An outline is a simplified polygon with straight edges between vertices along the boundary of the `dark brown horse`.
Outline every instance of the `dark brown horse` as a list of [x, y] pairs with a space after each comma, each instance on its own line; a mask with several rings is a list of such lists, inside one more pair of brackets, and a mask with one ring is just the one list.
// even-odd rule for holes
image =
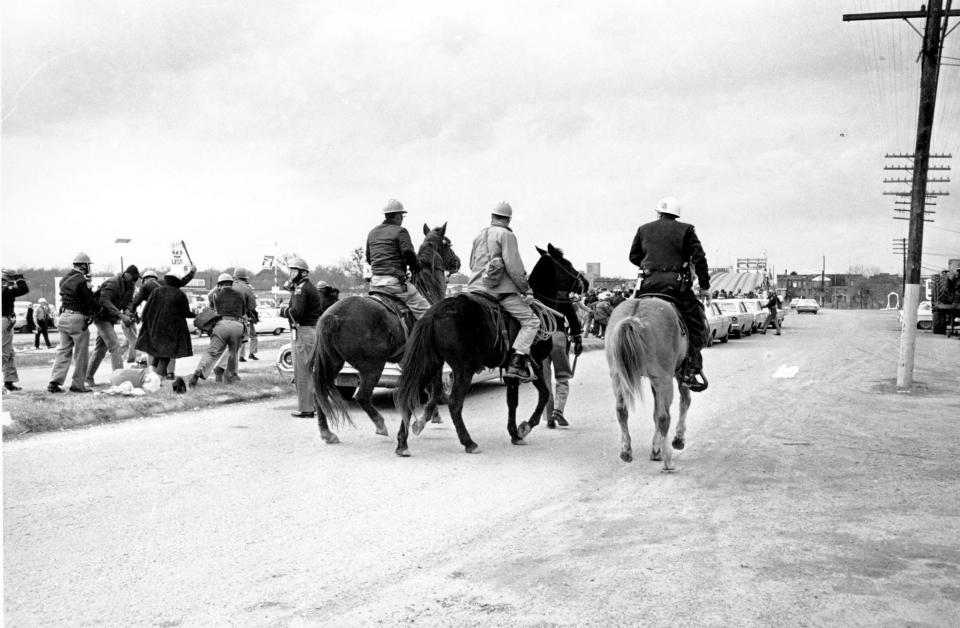
[[[388, 435], [383, 417], [372, 404], [372, 392], [379, 380], [386, 363], [399, 361], [403, 354], [405, 343], [404, 329], [398, 317], [379, 301], [365, 296], [350, 296], [339, 301], [328, 309], [318, 321], [317, 347], [314, 355], [313, 366], [319, 429], [322, 439], [328, 443], [336, 443], [340, 440], [330, 429], [328, 419], [338, 428], [343, 421], [352, 423], [346, 403], [335, 385], [335, 380], [346, 361], [359, 372], [360, 383], [354, 398], [375, 425], [377, 434]], [[414, 283], [423, 296], [433, 303], [443, 297], [446, 287], [446, 273], [459, 271], [460, 261], [453, 251], [449, 239], [445, 236], [446, 224], [432, 229], [424, 225], [425, 238], [418, 251], [418, 257], [422, 270], [414, 275]], [[438, 374], [435, 391], [440, 392], [440, 379]]]
[[[476, 453], [479, 447], [471, 438], [464, 424], [462, 412], [465, 397], [470, 387], [473, 374], [483, 367], [503, 367], [509, 355], [505, 348], [511, 345], [519, 330], [519, 324], [511, 317], [506, 317], [508, 339], [501, 338], [487, 310], [472, 297], [462, 294], [441, 301], [429, 310], [414, 327], [401, 364], [402, 372], [396, 392], [396, 404], [402, 418], [398, 433], [396, 454], [408, 457], [408, 428], [418, 435], [436, 407], [437, 394], [431, 395], [423, 415], [411, 423], [411, 416], [420, 404], [420, 390], [436, 383], [444, 363], [450, 364], [453, 374], [453, 386], [447, 405], [460, 442], [468, 453]], [[506, 393], [508, 410], [507, 430], [514, 445], [523, 445], [524, 439], [539, 422], [550, 392], [543, 379], [541, 363], [551, 350], [552, 341], [548, 338], [536, 341], [531, 349], [532, 366], [538, 378], [533, 383], [538, 393], [537, 404], [529, 420], [517, 425], [516, 416], [519, 394], [518, 379], [506, 379]], [[542, 255], [528, 278], [535, 293], [556, 295], [561, 290], [570, 290], [574, 281], [550, 255]]]
[[632, 462], [631, 441], [627, 425], [630, 407], [637, 396], [643, 399], [642, 379], [648, 379], [652, 388], [654, 407], [653, 417], [655, 429], [652, 443], [650, 460], [662, 460], [664, 471], [673, 471], [672, 449], [667, 437], [671, 420], [669, 411], [673, 398], [673, 379], [677, 380], [680, 394], [679, 417], [672, 448], [680, 450], [684, 448], [685, 425], [686, 417], [691, 401], [690, 389], [682, 384], [677, 372], [687, 353], [687, 337], [682, 331], [679, 314], [673, 304], [659, 298], [627, 299], [614, 310], [608, 323], [606, 338], [606, 353], [615, 399], [617, 416], [621, 430], [621, 459], [626, 462]]

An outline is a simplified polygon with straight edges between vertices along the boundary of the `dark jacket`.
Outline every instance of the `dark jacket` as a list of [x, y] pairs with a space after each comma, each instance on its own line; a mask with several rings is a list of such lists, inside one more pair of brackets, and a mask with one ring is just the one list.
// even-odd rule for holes
[[774, 294], [769, 297], [765, 307], [773, 314], [776, 314], [777, 310], [780, 305], [780, 301], [778, 295]]
[[15, 285], [7, 286], [3, 286], [2, 291], [2, 317], [15, 316], [15, 309], [14, 304], [16, 297], [29, 293], [29, 287], [23, 279], [17, 279]]
[[255, 293], [252, 287], [244, 281], [240, 280], [236, 280], [233, 284], [232, 289], [241, 295], [244, 301], [244, 315], [248, 317], [254, 322], [259, 322], [259, 317], [257, 310], [257, 301]]
[[96, 318], [114, 323], [120, 322], [121, 314], [131, 303], [134, 293], [134, 283], [127, 281], [122, 273], [104, 281], [95, 294], [98, 300], [99, 308]]
[[629, 255], [630, 262], [648, 272], [668, 272], [683, 275], [689, 274], [691, 266], [696, 275], [701, 289], [709, 290], [710, 281], [706, 255], [692, 225], [678, 221], [673, 216], [665, 215], [656, 220], [643, 225], [637, 230]]
[[164, 284], [154, 289], [143, 311], [141, 330], [135, 347], [154, 357], [175, 359], [192, 355], [191, 335], [186, 320], [195, 316], [189, 305], [187, 297], [179, 288], [181, 282], [174, 278], [166, 279]]
[[419, 272], [420, 265], [408, 231], [400, 225], [391, 222], [385, 221], [369, 232], [366, 245], [366, 260], [371, 266], [373, 275], [393, 276], [401, 280], [405, 279], [408, 265], [413, 272]]
[[209, 300], [212, 306], [221, 317], [230, 317], [240, 319], [247, 313], [247, 305], [245, 295], [231, 286], [224, 286], [217, 288], [209, 294]]
[[60, 292], [61, 309], [67, 309], [87, 315], [93, 315], [97, 310], [99, 306], [93, 292], [87, 283], [86, 276], [81, 271], [73, 269], [62, 279], [59, 286]]
[[309, 279], [297, 284], [292, 293], [289, 307], [287, 311], [291, 322], [301, 327], [314, 327], [319, 319], [325, 308], [319, 292]]

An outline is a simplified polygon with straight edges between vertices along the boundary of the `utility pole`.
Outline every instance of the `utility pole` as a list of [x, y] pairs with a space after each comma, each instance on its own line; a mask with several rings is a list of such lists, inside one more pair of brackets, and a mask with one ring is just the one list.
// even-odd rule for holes
[[908, 391], [912, 388], [915, 348], [917, 310], [919, 303], [919, 289], [927, 177], [930, 157], [930, 146], [936, 101], [942, 45], [940, 41], [948, 35], [947, 24], [950, 16], [960, 17], [960, 11], [951, 10], [952, 0], [948, 0], [947, 10], [943, 11], [943, 0], [928, 0], [928, 5], [922, 11], [843, 15], [843, 21], [860, 20], [926, 18], [921, 53], [921, 80], [916, 142], [914, 155], [907, 257], [909, 277], [905, 277], [903, 313], [903, 320], [897, 376], [897, 387], [899, 391]]
[[825, 294], [825, 254], [822, 258], [822, 266], [820, 286], [820, 294], [821, 292], [820, 300], [820, 304], [822, 308], [824, 306]]

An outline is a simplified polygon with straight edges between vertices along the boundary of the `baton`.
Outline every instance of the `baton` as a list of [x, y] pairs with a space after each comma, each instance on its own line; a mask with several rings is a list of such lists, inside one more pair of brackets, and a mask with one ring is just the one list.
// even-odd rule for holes
[[574, 358], [573, 364], [571, 370], [571, 377], [575, 374], [578, 360], [580, 356], [577, 353]]

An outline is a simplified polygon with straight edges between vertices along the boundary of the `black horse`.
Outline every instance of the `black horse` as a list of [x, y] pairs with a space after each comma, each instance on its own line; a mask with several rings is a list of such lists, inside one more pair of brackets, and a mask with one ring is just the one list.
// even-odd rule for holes
[[[355, 399], [374, 424], [378, 435], [389, 435], [383, 417], [372, 404], [372, 392], [379, 380], [386, 362], [398, 361], [403, 354], [405, 343], [404, 329], [398, 317], [379, 301], [365, 296], [351, 296], [339, 301], [328, 309], [318, 321], [317, 345], [313, 360], [313, 373], [320, 434], [326, 443], [338, 443], [340, 439], [329, 429], [328, 418], [337, 428], [344, 420], [352, 423], [345, 401], [335, 385], [335, 380], [345, 362], [349, 362], [359, 373], [360, 380]], [[433, 303], [444, 297], [446, 285], [446, 273], [459, 271], [460, 262], [445, 234], [446, 224], [432, 229], [424, 225], [425, 238], [418, 251], [418, 257], [422, 270], [414, 275], [413, 282], [424, 297]], [[440, 377], [438, 373], [435, 390], [441, 391]]]
[[[468, 453], [478, 452], [478, 446], [471, 438], [463, 422], [462, 410], [465, 397], [471, 385], [472, 375], [483, 367], [504, 367], [509, 357], [509, 349], [519, 330], [516, 320], [502, 313], [506, 320], [507, 338], [500, 337], [494, 317], [490, 316], [486, 307], [474, 300], [483, 298], [462, 294], [442, 300], [430, 308], [413, 329], [401, 363], [402, 372], [395, 395], [395, 401], [402, 418], [398, 433], [396, 454], [408, 457], [408, 427], [417, 435], [434, 411], [439, 398], [436, 389], [444, 362], [450, 365], [453, 373], [453, 386], [447, 404], [460, 442]], [[552, 348], [552, 340], [538, 338], [531, 349], [532, 367], [538, 378], [533, 382], [538, 392], [537, 405], [529, 420], [516, 426], [519, 383], [517, 379], [506, 378], [508, 415], [507, 430], [514, 445], [524, 444], [523, 440], [539, 422], [549, 396], [549, 389], [542, 376], [541, 364]], [[560, 292], [572, 290], [576, 279], [548, 253], [541, 256], [530, 275], [529, 281], [535, 293], [555, 295]], [[434, 388], [423, 415], [410, 424], [411, 415], [420, 404], [420, 392], [426, 387]]]

